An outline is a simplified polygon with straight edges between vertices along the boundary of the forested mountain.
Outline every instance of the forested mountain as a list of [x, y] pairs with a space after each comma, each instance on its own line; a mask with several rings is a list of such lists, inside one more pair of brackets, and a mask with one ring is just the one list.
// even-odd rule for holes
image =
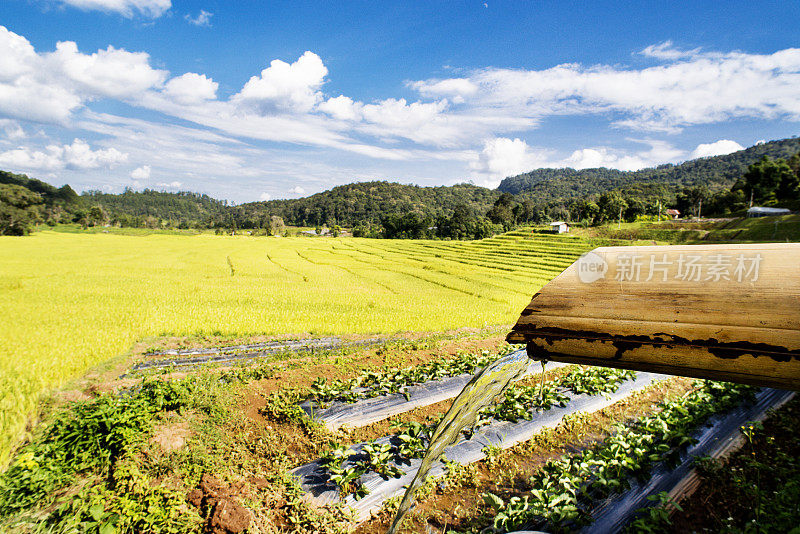
[[464, 205], [477, 214], [485, 214], [501, 194], [496, 191], [468, 184], [449, 186], [429, 187], [377, 181], [356, 183], [335, 187], [330, 190], [300, 199], [267, 201], [244, 204], [236, 208], [241, 212], [243, 220], [251, 224], [273, 215], [281, 216], [287, 224], [312, 226], [333, 223], [343, 226], [354, 226], [360, 223], [377, 224], [387, 216], [414, 213], [432, 220], [445, 216], [449, 217], [457, 206]]
[[597, 168], [578, 170], [567, 168], [544, 168], [504, 179], [498, 187], [499, 191], [534, 199], [540, 203], [562, 199], [583, 198], [590, 195], [598, 195], [606, 191], [628, 188], [632, 186], [643, 187], [663, 185], [676, 191], [684, 187], [705, 186], [712, 191], [729, 188], [740, 178], [750, 165], [764, 157], [788, 159], [800, 150], [800, 138], [791, 138], [764, 143], [726, 155], [695, 159], [676, 165], [668, 164], [636, 171], [622, 171], [605, 168]]
[[63, 208], [68, 208], [81, 207], [83, 203], [77, 193], [68, 185], [57, 188], [45, 182], [31, 178], [23, 174], [15, 174], [0, 170], [0, 184], [14, 185], [23, 187], [41, 196], [42, 202], [46, 207], [59, 206]]
[[337, 225], [351, 228], [359, 235], [390, 237], [412, 237], [475, 238], [524, 223], [540, 223], [556, 219], [595, 224], [623, 217], [631, 221], [641, 216], [654, 216], [667, 207], [676, 207], [685, 214], [726, 215], [742, 213], [751, 200], [766, 205], [800, 206], [800, 138], [791, 138], [757, 145], [735, 153], [628, 172], [605, 168], [587, 169], [539, 169], [503, 180], [496, 191], [466, 183], [452, 186], [425, 187], [380, 181], [347, 184], [305, 198], [256, 202], [233, 206], [203, 194], [187, 192], [172, 193], [150, 190], [108, 194], [90, 190], [79, 196], [67, 185], [58, 188], [26, 176], [0, 171], [0, 233], [26, 233], [34, 223], [77, 222], [86, 226], [109, 223], [121, 226], [238, 229], [272, 229], [282, 219], [287, 224], [301, 226]]
[[25, 175], [0, 171], [0, 235], [24, 235], [30, 232], [32, 226], [38, 222], [66, 222], [85, 217], [84, 204], [82, 200], [68, 184], [57, 188], [45, 182], [30, 178]]
[[89, 204], [101, 206], [111, 220], [124, 226], [149, 226], [153, 219], [157, 221], [171, 221], [175, 226], [186, 227], [213, 227], [217, 221], [225, 222], [231, 210], [226, 201], [220, 201], [203, 194], [188, 192], [173, 193], [148, 189], [137, 191], [126, 189], [122, 194], [111, 194], [94, 191], [84, 192], [82, 196]]

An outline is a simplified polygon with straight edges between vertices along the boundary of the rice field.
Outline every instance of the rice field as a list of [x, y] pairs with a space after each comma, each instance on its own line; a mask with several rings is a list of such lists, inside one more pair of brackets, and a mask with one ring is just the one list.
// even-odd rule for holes
[[26, 420], [35, 410], [42, 393], [58, 387], [97, 364], [129, 350], [136, 341], [161, 336], [221, 335], [235, 337], [278, 334], [394, 333], [404, 331], [432, 331], [512, 323], [536, 290], [592, 247], [585, 240], [572, 236], [547, 236], [523, 230], [476, 242], [370, 240], [350, 238], [266, 238], [199, 235], [194, 236], [39, 233], [24, 238], [0, 237], [0, 464], [4, 464], [9, 450], [24, 430]]

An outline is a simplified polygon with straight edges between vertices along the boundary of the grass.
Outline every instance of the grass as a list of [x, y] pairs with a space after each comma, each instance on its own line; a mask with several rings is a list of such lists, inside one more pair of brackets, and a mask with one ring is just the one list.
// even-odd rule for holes
[[594, 244], [584, 239], [519, 232], [475, 242], [383, 241], [360, 239], [265, 238], [135, 232], [131, 234], [42, 231], [25, 238], [0, 237], [0, 344], [0, 466], [6, 463], [10, 451], [22, 434], [43, 393], [128, 350], [139, 340], [168, 336], [323, 335], [327, 334], [421, 332], [512, 323], [535, 291]]
[[615, 224], [585, 229], [576, 229], [576, 234], [585, 237], [601, 237], [630, 240], [655, 241], [661, 244], [675, 243], [698, 244], [725, 243], [736, 242], [740, 243], [757, 242], [800, 242], [800, 215], [786, 215], [774, 217], [742, 218], [728, 219], [705, 219], [698, 221], [673, 221], [624, 223], [620, 225]]

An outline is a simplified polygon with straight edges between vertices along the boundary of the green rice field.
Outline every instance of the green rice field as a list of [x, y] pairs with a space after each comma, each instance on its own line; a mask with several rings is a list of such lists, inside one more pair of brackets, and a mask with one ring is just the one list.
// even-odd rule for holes
[[0, 344], [0, 464], [4, 462], [43, 394], [86, 372], [89, 368], [129, 350], [136, 341], [165, 336], [228, 336], [424, 332], [512, 323], [535, 291], [592, 246], [578, 237], [537, 234], [525, 229], [484, 240], [468, 242], [309, 238], [266, 238], [201, 235], [189, 236], [155, 234], [144, 236], [42, 232], [24, 238], [0, 237]]

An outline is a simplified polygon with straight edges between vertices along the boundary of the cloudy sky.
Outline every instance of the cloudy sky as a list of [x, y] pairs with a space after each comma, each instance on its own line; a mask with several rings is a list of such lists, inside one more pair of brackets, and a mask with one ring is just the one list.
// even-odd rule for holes
[[783, 2], [668, 2], [466, 1], [440, 2], [287, 2], [204, 0], [1, 0], [0, 5], [0, 169], [26, 173], [58, 185], [117, 192], [126, 187], [200, 191], [237, 202], [303, 196], [348, 182], [381, 179], [432, 186], [466, 181], [494, 188], [503, 177], [539, 167], [612, 167], [627, 170], [734, 151], [761, 141], [800, 134], [800, 2]]

